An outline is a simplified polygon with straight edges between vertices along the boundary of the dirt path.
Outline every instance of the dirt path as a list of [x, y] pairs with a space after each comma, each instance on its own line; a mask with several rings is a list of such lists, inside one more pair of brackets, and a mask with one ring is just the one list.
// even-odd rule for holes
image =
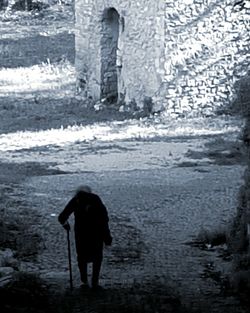
[[[221, 260], [217, 258], [215, 253], [203, 251], [184, 244], [204, 228], [216, 229], [228, 221], [235, 211], [238, 190], [242, 183], [243, 166], [237, 165], [240, 160], [225, 158], [225, 153], [233, 147], [233, 158], [240, 157], [237, 145], [231, 145], [238, 133], [226, 128], [232, 123], [220, 124], [217, 120], [210, 133], [207, 119], [198, 124], [196, 136], [173, 138], [169, 137], [144, 140], [139, 139], [104, 141], [93, 139], [91, 141], [83, 140], [82, 136], [88, 131], [88, 127], [81, 127], [68, 133], [63, 128], [46, 131], [34, 132], [32, 128], [41, 127], [32, 120], [27, 119], [31, 132], [25, 131], [26, 124], [14, 118], [21, 112], [19, 107], [13, 110], [2, 127], [3, 134], [12, 120], [15, 129], [24, 131], [1, 135], [1, 162], [15, 162], [8, 165], [0, 163], [0, 179], [6, 183], [18, 180], [27, 207], [37, 211], [41, 218], [33, 227], [42, 237], [46, 249], [39, 255], [37, 263], [23, 263], [22, 269], [39, 274], [49, 289], [52, 301], [53, 312], [152, 312], [191, 313], [198, 312], [207, 313], [216, 312], [240, 313], [244, 312], [235, 298], [222, 296], [218, 285], [211, 279], [204, 280], [202, 276], [207, 266], [220, 264]], [[83, 183], [88, 183], [100, 195], [109, 209], [110, 217], [110, 224], [114, 237], [113, 247], [105, 252], [101, 281], [107, 290], [101, 295], [95, 295], [90, 292], [82, 292], [79, 288], [80, 283], [72, 237], [74, 283], [75, 287], [73, 294], [68, 292], [69, 280], [67, 261], [66, 234], [57, 221], [57, 216], [72, 195], [76, 187]], [[55, 121], [62, 122], [61, 114], [65, 114], [65, 127], [75, 114], [66, 110], [63, 103], [61, 110], [55, 110], [52, 116], [54, 123], [47, 116], [49, 111], [44, 107], [45, 126], [54, 125]], [[104, 135], [117, 135], [121, 130], [120, 124], [110, 127], [108, 122], [101, 125], [93, 124], [90, 132], [104, 129]], [[208, 154], [201, 154], [211, 140], [215, 142], [211, 156], [219, 155], [221, 166], [213, 164]], [[182, 124], [180, 120], [174, 123], [182, 129], [193, 129], [193, 119]], [[208, 129], [209, 137], [200, 136], [199, 128]], [[166, 122], [162, 125], [176, 133], [176, 127]], [[133, 122], [125, 121], [122, 136]], [[134, 119], [132, 130], [138, 134], [138, 125]], [[58, 140], [69, 138], [69, 142], [58, 145]], [[221, 137], [214, 131], [218, 129], [223, 131]], [[35, 109], [39, 116], [39, 105]]]
[[[72, 190], [78, 185], [87, 181], [103, 199], [109, 209], [110, 219], [110, 224], [114, 237], [113, 247], [105, 252], [105, 260], [102, 273], [101, 282], [110, 292], [116, 290], [126, 290], [138, 283], [140, 287], [145, 286], [149, 293], [154, 283], [172, 288], [178, 293], [182, 304], [193, 310], [202, 310], [202, 312], [243, 312], [235, 299], [221, 297], [219, 287], [211, 280], [205, 280], [201, 278], [205, 265], [218, 261], [213, 253], [199, 250], [183, 244], [198, 234], [201, 229], [216, 229], [228, 221], [235, 211], [237, 191], [242, 182], [243, 166], [213, 166], [208, 167], [188, 168], [170, 168], [150, 170], [118, 171], [111, 171], [99, 173], [87, 173], [32, 177], [26, 182], [25, 187], [30, 195], [27, 199], [31, 206], [42, 214], [41, 224], [37, 225], [45, 241], [46, 250], [39, 257], [39, 268], [41, 276], [57, 289], [64, 290], [68, 285], [66, 242], [65, 233], [57, 221], [57, 216], [72, 194]], [[80, 284], [76, 262], [75, 253], [73, 253], [74, 282], [76, 287]], [[79, 306], [86, 304], [77, 293], [77, 288], [75, 293], [76, 307], [72, 312], [79, 312]]]
[[[226, 166], [218, 166], [197, 160], [198, 166], [179, 167], [175, 164], [187, 161], [185, 154], [188, 149], [195, 149], [199, 143], [199, 139], [171, 142], [131, 141], [129, 144], [122, 142], [96, 144], [92, 142], [72, 141], [71, 145], [58, 146], [56, 141], [51, 145], [29, 146], [13, 152], [1, 150], [0, 175], [0, 182], [4, 188], [11, 186], [11, 196], [15, 198], [15, 214], [24, 199], [25, 207], [35, 209], [41, 218], [32, 228], [42, 236], [45, 247], [35, 263], [24, 262], [22, 269], [39, 274], [54, 295], [51, 303], [53, 312], [110, 312], [164, 312], [240, 313], [244, 312], [235, 298], [222, 296], [218, 285], [211, 279], [205, 280], [201, 277], [206, 266], [221, 263], [215, 253], [192, 248], [184, 243], [191, 240], [203, 228], [216, 229], [228, 221], [235, 212], [237, 194], [239, 189], [244, 168], [240, 165]], [[74, 293], [68, 293], [69, 280], [67, 261], [66, 234], [57, 221], [57, 216], [72, 195], [75, 187], [83, 183], [88, 183], [102, 198], [109, 209], [110, 225], [114, 238], [113, 246], [105, 252], [105, 258], [102, 271], [101, 283], [107, 290], [101, 294], [94, 294], [89, 291], [81, 291], [72, 235]], [[53, 12], [45, 18], [29, 19], [0, 19], [1, 32], [3, 39], [0, 45], [1, 67], [12, 67], [25, 66], [33, 72], [32, 66], [45, 61], [44, 69], [49, 70], [52, 63], [58, 64], [66, 57], [73, 65], [74, 57], [74, 33], [72, 16], [65, 10], [64, 14]], [[20, 131], [49, 129], [72, 125], [89, 124], [95, 121], [108, 121], [129, 118], [126, 114], [103, 112], [91, 111], [73, 98], [71, 89], [68, 97], [59, 97], [62, 93], [59, 85], [57, 99], [55, 90], [48, 90], [45, 99], [40, 96], [44, 94], [44, 86], [39, 84], [40, 89], [29, 98], [29, 93], [15, 94], [11, 96], [8, 92], [2, 94], [0, 113], [2, 119], [0, 134]], [[1, 137], [2, 143], [13, 147], [13, 141], [5, 142], [5, 135]], [[192, 121], [184, 130], [193, 129], [196, 123]], [[163, 121], [164, 127], [170, 128], [170, 121]], [[5, 81], [6, 72], [2, 69], [2, 80]], [[59, 170], [47, 170], [51, 164]], [[204, 120], [205, 131], [209, 120]], [[17, 136], [17, 142], [26, 140]], [[138, 128], [134, 127], [134, 133], [138, 134]], [[15, 162], [7, 165], [1, 162]], [[46, 137], [53, 137], [50, 132]], [[59, 171], [64, 170], [67, 174], [63, 174]], [[65, 136], [64, 132], [57, 137]], [[112, 129], [108, 134], [115, 133]]]

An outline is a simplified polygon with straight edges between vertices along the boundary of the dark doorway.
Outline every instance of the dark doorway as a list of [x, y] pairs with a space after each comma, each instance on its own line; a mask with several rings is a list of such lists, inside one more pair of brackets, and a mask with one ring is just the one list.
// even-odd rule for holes
[[105, 10], [103, 14], [102, 25], [101, 50], [101, 99], [105, 99], [105, 102], [110, 103], [116, 103], [118, 99], [118, 82], [116, 62], [117, 60], [117, 51], [119, 32], [119, 14], [114, 8], [110, 8]]

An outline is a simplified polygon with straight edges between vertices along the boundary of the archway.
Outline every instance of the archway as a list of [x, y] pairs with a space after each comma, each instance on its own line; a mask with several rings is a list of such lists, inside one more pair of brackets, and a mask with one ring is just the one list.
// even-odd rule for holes
[[117, 52], [119, 32], [119, 15], [115, 8], [110, 8], [104, 10], [102, 21], [101, 51], [101, 99], [105, 99], [106, 103], [116, 103], [118, 99], [118, 82], [116, 62], [117, 60]]

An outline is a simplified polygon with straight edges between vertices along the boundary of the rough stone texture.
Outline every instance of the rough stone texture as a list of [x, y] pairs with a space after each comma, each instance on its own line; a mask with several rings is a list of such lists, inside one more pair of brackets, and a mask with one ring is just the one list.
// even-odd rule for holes
[[128, 1], [114, 0], [110, 1], [100, 0], [76, 0], [76, 65], [79, 77], [87, 94], [98, 100], [101, 94], [101, 67], [105, 59], [101, 54], [103, 13], [107, 8], [115, 8], [120, 16], [119, 25], [119, 33], [117, 55], [118, 97], [128, 103], [134, 99], [141, 107], [145, 97], [152, 97], [156, 107], [163, 105], [167, 112], [180, 114], [188, 112], [199, 112], [208, 113], [232, 100], [234, 96], [233, 84], [241, 77], [245, 75], [249, 67], [250, 54], [249, 49], [249, 23], [250, 7], [248, 1], [242, 11], [235, 7], [234, 9], [232, 0], [186, 0]]
[[[156, 281], [176, 288], [181, 295], [181, 304], [197, 309], [193, 312], [216, 312], [245, 313], [237, 303], [229, 304], [229, 298], [223, 297], [220, 293], [219, 287], [215, 282], [201, 278], [205, 264], [216, 262], [211, 252], [194, 249], [184, 243], [195, 237], [201, 229], [216, 229], [220, 226], [226, 224], [234, 212], [236, 197], [243, 170], [240, 166], [217, 166], [211, 165], [199, 172], [190, 167], [186, 168], [161, 168], [143, 171], [105, 171], [101, 173], [88, 173], [34, 177], [23, 185], [29, 192], [26, 200], [41, 213], [41, 219], [37, 227], [37, 231], [41, 232], [46, 248], [38, 258], [37, 266], [42, 278], [56, 289], [68, 287], [68, 283], [66, 234], [58, 222], [56, 217], [71, 196], [73, 187], [78, 185], [83, 181], [88, 181], [102, 198], [109, 211], [111, 231], [114, 239], [111, 249], [105, 249], [105, 254], [100, 283], [109, 290], [128, 288], [136, 283], [143, 284]], [[73, 233], [71, 235], [74, 287], [77, 288], [80, 284], [75, 252]], [[76, 300], [70, 312], [84, 312], [83, 308], [75, 309], [80, 300]], [[147, 312], [157, 312], [152, 310], [143, 310]], [[69, 219], [72, 226], [74, 219]], [[170, 312], [165, 309], [161, 312]], [[235, 178], [232, 182], [231, 177]]]
[[101, 75], [100, 77], [102, 62], [105, 62], [101, 56], [102, 26], [102, 18], [104, 10], [108, 8], [115, 8], [120, 16], [120, 21], [118, 45], [119, 51], [117, 59], [117, 65], [119, 69], [118, 89], [120, 94], [124, 95], [127, 102], [134, 98], [138, 100], [143, 96], [152, 95], [158, 88], [164, 78], [164, 70], [160, 76], [156, 70], [156, 64], [160, 56], [164, 58], [164, 40], [158, 40], [164, 38], [164, 6], [161, 1], [122, 1], [118, 0], [108, 1], [100, 0], [96, 1], [82, 0], [76, 2], [76, 65], [79, 72], [79, 77], [86, 82], [87, 90], [96, 100], [100, 98]]
[[119, 28], [119, 17], [118, 13], [115, 9], [111, 9], [106, 11], [103, 17], [102, 29], [101, 48], [101, 58], [102, 62], [101, 67], [101, 98], [107, 98], [109, 102], [117, 102], [117, 94], [118, 88], [117, 71], [116, 64], [118, 44]]

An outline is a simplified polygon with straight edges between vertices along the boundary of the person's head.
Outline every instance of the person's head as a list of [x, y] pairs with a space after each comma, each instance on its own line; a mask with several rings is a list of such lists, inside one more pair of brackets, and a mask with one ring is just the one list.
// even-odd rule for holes
[[76, 195], [82, 192], [91, 193], [92, 191], [90, 187], [86, 185], [82, 185], [78, 187], [76, 191]]

